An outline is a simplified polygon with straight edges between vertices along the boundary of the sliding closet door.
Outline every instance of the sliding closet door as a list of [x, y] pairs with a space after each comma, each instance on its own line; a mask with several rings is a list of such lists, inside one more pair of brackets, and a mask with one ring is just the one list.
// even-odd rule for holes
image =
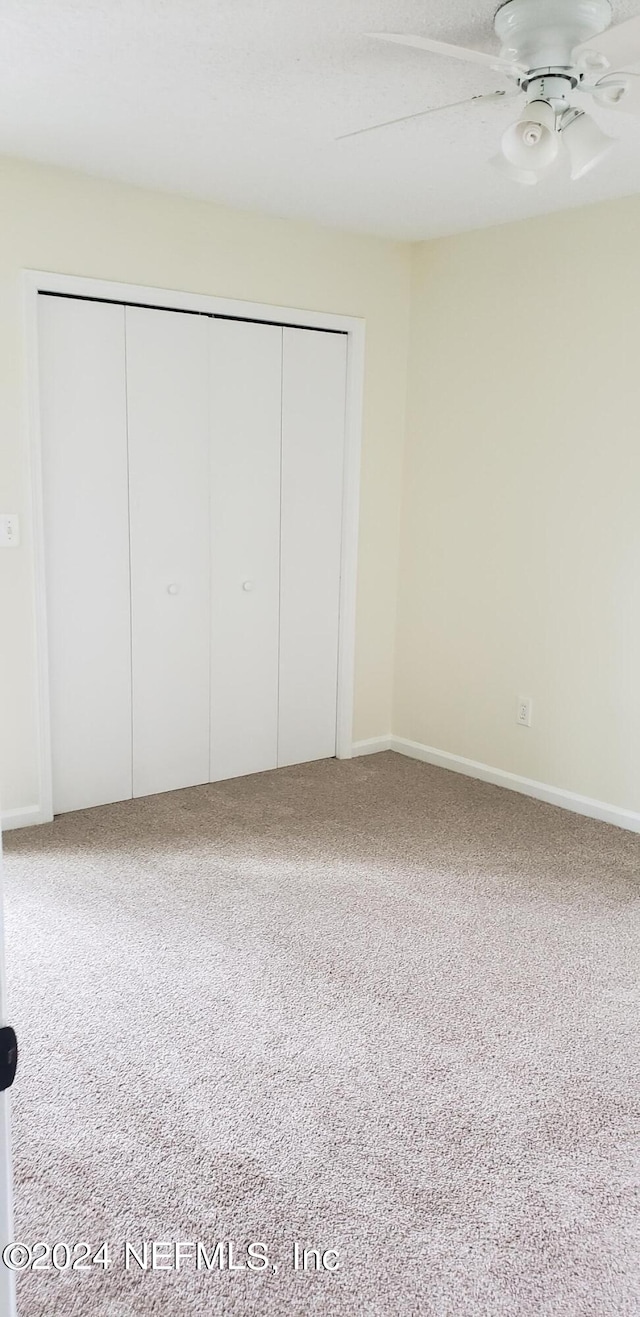
[[283, 332], [283, 360], [281, 566], [278, 762], [280, 766], [336, 755], [337, 681], [346, 374], [346, 335], [286, 328]]
[[133, 795], [140, 796], [209, 781], [209, 424], [208, 369], [209, 320], [202, 316], [160, 310], [126, 307], [126, 346], [130, 491], [133, 730]]
[[212, 458], [211, 470], [212, 562], [211, 693], [211, 781], [277, 767], [280, 510], [280, 478], [282, 329], [276, 326], [221, 320], [211, 321], [211, 374]]
[[123, 799], [132, 795], [131, 742], [129, 559], [124, 307], [75, 299], [40, 296], [39, 309], [41, 431], [54, 811], [61, 812]]

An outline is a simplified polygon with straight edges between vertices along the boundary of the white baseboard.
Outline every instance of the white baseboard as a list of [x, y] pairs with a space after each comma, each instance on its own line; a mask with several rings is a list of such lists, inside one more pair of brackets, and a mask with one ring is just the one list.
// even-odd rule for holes
[[410, 740], [393, 735], [353, 744], [353, 755], [374, 753], [385, 750], [390, 750], [418, 760], [517, 792], [567, 810], [635, 832], [640, 834], [640, 813], [607, 803], [531, 779]]
[[39, 805], [30, 805], [4, 811], [0, 817], [0, 825], [2, 832], [44, 823], [50, 821]]
[[355, 757], [387, 751], [396, 748], [393, 744], [394, 739], [389, 733], [387, 736], [372, 738], [352, 743], [352, 757]]
[[[640, 813], [613, 805], [560, 788], [556, 787], [416, 742], [409, 739], [389, 734], [352, 743], [351, 754], [355, 757], [378, 753], [390, 750], [426, 763], [452, 771], [511, 790], [573, 812], [640, 833]], [[1, 817], [1, 826], [3, 831], [45, 823], [51, 820], [38, 805], [28, 805], [4, 812]]]

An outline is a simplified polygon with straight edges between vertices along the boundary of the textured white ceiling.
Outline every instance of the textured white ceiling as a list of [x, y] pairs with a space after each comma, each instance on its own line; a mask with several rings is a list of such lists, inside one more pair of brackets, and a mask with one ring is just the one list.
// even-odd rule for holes
[[[561, 171], [533, 188], [516, 187], [487, 165], [518, 102], [460, 109], [343, 142], [334, 141], [338, 133], [497, 88], [499, 77], [476, 66], [368, 40], [366, 30], [407, 31], [494, 50], [493, 0], [278, 0], [4, 0], [0, 8], [0, 151], [140, 184], [210, 198], [232, 205], [407, 239], [417, 239], [500, 222], [640, 191], [640, 120], [598, 111], [599, 122], [621, 141], [597, 170], [575, 184]], [[616, 0], [614, 22], [640, 13], [640, 0]]]

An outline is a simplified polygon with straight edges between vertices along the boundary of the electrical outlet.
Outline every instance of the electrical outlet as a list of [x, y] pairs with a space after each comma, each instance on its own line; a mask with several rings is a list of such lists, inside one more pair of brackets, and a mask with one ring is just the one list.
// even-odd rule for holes
[[20, 541], [19, 520], [17, 515], [13, 514], [0, 514], [0, 547], [17, 547]]
[[517, 704], [516, 722], [521, 726], [530, 727], [532, 719], [532, 702], [530, 697], [519, 697]]

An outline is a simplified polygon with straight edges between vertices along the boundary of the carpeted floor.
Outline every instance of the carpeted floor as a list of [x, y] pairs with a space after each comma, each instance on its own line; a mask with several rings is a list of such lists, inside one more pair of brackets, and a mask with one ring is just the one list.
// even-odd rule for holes
[[[21, 1317], [272, 1317], [320, 1314], [449, 1317], [596, 1317], [639, 1313], [640, 837], [387, 753], [350, 762], [330, 761], [69, 815], [47, 826], [5, 836], [10, 1008], [23, 1045], [14, 1101], [18, 1239], [111, 1244], [111, 1270], [24, 1273], [18, 1282]], [[123, 1270], [123, 1241], [202, 1242], [234, 1241], [237, 1261], [250, 1240], [266, 1244], [269, 1265], [243, 1269]], [[293, 1243], [338, 1253], [339, 1270], [294, 1271]]]

